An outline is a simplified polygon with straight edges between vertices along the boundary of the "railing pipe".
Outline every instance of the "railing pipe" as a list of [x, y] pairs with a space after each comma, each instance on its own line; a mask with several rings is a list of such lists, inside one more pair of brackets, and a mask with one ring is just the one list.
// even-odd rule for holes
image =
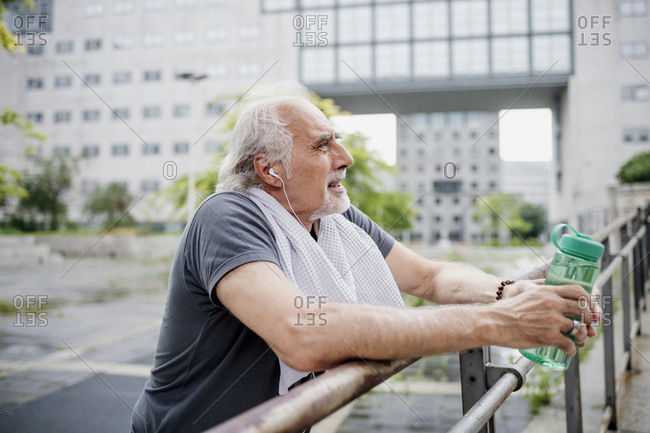
[[[505, 373], [501, 377], [478, 401], [448, 433], [478, 433], [513, 391], [521, 385], [522, 378], [512, 373]], [[513, 364], [519, 368], [522, 372], [524, 377], [535, 364], [527, 358], [521, 357]]]

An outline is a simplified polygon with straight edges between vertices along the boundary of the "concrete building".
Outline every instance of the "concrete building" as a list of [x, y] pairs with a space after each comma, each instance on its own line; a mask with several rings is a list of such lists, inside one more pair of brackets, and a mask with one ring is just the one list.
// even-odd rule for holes
[[523, 201], [541, 206], [548, 211], [550, 203], [552, 162], [548, 161], [501, 161], [501, 192], [512, 194], [518, 197]]
[[[29, 33], [44, 34], [28, 47], [29, 55], [0, 54], [1, 92], [3, 103], [27, 114], [50, 139], [41, 147], [43, 154], [86, 155], [73, 201], [79, 207], [83, 192], [108, 181], [126, 182], [134, 195], [147, 194], [169, 183], [162, 170], [170, 160], [179, 174], [189, 173], [191, 154], [195, 154], [197, 169], [210, 163], [210, 157], [224, 140], [213, 126], [228, 105], [212, 104], [219, 95], [243, 94], [257, 80], [301, 79], [320, 95], [332, 97], [347, 110], [356, 113], [393, 112], [399, 114], [438, 112], [492, 112], [512, 108], [551, 108], [554, 116], [554, 155], [550, 212], [552, 221], [565, 220], [576, 223], [578, 215], [607, 207], [607, 188], [615, 182], [614, 173], [631, 155], [650, 148], [649, 48], [650, 22], [647, 0], [432, 0], [428, 1], [314, 0], [136, 0], [39, 1], [35, 14], [47, 17], [43, 25], [39, 19], [30, 25], [7, 18], [29, 42]], [[4, 127], [0, 132], [4, 162], [16, 167], [26, 164], [21, 150], [27, 145], [20, 135]]]
[[483, 112], [450, 112], [446, 113], [421, 113], [406, 115], [398, 121], [397, 136], [397, 164], [401, 173], [399, 184], [400, 190], [408, 192], [417, 200], [415, 208], [418, 214], [411, 231], [403, 234], [403, 238], [414, 242], [465, 241], [478, 240], [481, 231], [472, 222], [474, 203], [480, 197], [500, 190], [500, 167], [497, 113]]
[[0, 128], [3, 163], [20, 169], [30, 165], [23, 152], [28, 145], [36, 146], [36, 153], [44, 156], [59, 155], [68, 158], [79, 158], [79, 174], [75, 176], [75, 188], [68, 196], [69, 216], [73, 219], [83, 218], [80, 212], [85, 198], [96, 186], [114, 182], [125, 183], [133, 197], [144, 196], [132, 210], [140, 219], [160, 220], [162, 210], [147, 203], [155, 191], [168, 185], [177, 177], [209, 167], [226, 139], [221, 131], [228, 118], [221, 118], [230, 106], [255, 83], [297, 77], [296, 50], [293, 46], [296, 30], [284, 16], [263, 14], [257, 1], [209, 0], [125, 0], [55, 1], [37, 0], [35, 12], [9, 13], [6, 21], [25, 43], [28, 52], [12, 54], [0, 51], [0, 93], [3, 104], [25, 114], [48, 139], [43, 143], [26, 139], [15, 129]]

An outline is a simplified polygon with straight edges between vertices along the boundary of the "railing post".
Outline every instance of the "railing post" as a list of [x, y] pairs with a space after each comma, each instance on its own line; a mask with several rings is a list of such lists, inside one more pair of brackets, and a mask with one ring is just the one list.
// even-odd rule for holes
[[[460, 375], [462, 394], [462, 398], [463, 414], [466, 414], [487, 391], [487, 375], [485, 366], [489, 359], [489, 347], [480, 347], [464, 351], [459, 353], [460, 367]], [[494, 418], [492, 417], [488, 422], [479, 432], [482, 433], [494, 433]]]
[[581, 400], [579, 365], [579, 357], [576, 355], [571, 361], [568, 368], [564, 373], [565, 385], [566, 427], [567, 425], [567, 433], [583, 433], [581, 402]]
[[[614, 334], [613, 330], [614, 320], [614, 314], [611, 277], [602, 287], [603, 313], [604, 362], [605, 384], [605, 405], [612, 407], [612, 414], [608, 428], [616, 430], [617, 421], [616, 414], [616, 374], [614, 354]], [[605, 245], [605, 251], [603, 257], [603, 268], [606, 268], [612, 260], [609, 238], [602, 243]]]
[[[633, 276], [634, 300], [635, 320], [639, 325], [637, 331], [637, 335], [640, 335], [641, 331], [641, 318], [642, 312], [645, 308], [644, 296], [645, 294], [645, 278], [646, 280], [645, 270], [644, 243], [640, 241], [634, 246], [632, 255], [633, 259], [632, 264], [633, 268], [632, 272]], [[642, 221], [639, 227], [643, 225]]]
[[629, 277], [629, 258], [627, 254], [622, 256], [621, 270], [622, 280], [621, 284], [623, 301], [623, 330], [624, 352], [628, 354], [625, 368], [628, 372], [632, 370], [631, 353], [631, 334], [630, 301], [629, 296], [630, 292]]

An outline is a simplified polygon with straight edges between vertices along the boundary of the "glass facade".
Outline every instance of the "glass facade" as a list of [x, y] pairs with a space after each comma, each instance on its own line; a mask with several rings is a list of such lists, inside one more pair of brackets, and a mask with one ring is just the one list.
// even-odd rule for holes
[[[371, 81], [437, 79], [451, 80], [468, 77], [493, 77], [513, 75], [537, 77], [543, 73], [566, 75], [572, 73], [571, 0], [431, 0], [427, 1], [331, 0], [262, 0], [263, 12], [294, 11], [305, 20], [299, 31], [302, 43], [310, 31], [322, 44], [299, 44], [300, 50], [301, 79], [308, 83], [332, 83], [356, 81], [362, 79]], [[327, 22], [322, 26], [308, 25], [308, 16], [315, 16]]]

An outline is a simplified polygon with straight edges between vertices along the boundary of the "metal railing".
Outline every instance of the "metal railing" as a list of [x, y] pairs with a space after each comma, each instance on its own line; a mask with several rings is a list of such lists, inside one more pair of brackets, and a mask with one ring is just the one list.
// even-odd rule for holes
[[[602, 299], [612, 299], [612, 282], [616, 271], [620, 269], [623, 318], [624, 356], [624, 368], [616, 373], [614, 361], [614, 314], [612, 302], [603, 302], [603, 315], [611, 325], [602, 327], [605, 349], [605, 405], [601, 432], [617, 428], [616, 409], [616, 398], [623, 375], [631, 369], [631, 342], [641, 331], [640, 314], [645, 308], [645, 299], [648, 289], [648, 272], [650, 268], [650, 201], [634, 215], [618, 219], [593, 236], [605, 245], [602, 269], [596, 285], [601, 288]], [[345, 363], [306, 383], [295, 388], [286, 395], [276, 397], [211, 429], [206, 433], [226, 433], [239, 432], [260, 433], [301, 432], [370, 390], [393, 375], [415, 362], [417, 358], [386, 361], [352, 361]], [[494, 414], [511, 393], [521, 388], [534, 363], [522, 357], [513, 364], [500, 365], [491, 362], [489, 346], [460, 352], [460, 365], [463, 411], [464, 415], [450, 431], [456, 433], [481, 432], [494, 433]], [[566, 424], [568, 433], [582, 432], [579, 361], [576, 355], [565, 373]], [[547, 269], [543, 266], [519, 278], [534, 279], [543, 277]], [[630, 316], [630, 275], [632, 275], [634, 299], [634, 322]], [[613, 251], [614, 245], [622, 245], [619, 250]]]

